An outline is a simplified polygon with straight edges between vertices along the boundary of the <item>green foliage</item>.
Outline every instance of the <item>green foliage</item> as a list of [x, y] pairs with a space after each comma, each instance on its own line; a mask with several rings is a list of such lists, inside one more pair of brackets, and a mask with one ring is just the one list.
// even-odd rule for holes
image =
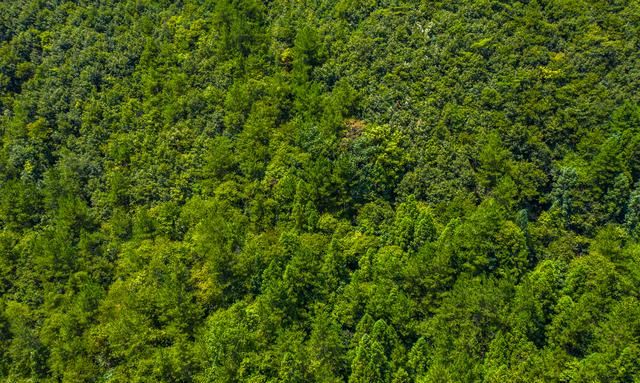
[[396, 0], [259, 1], [255, 0], [0, 1], [0, 381], [5, 382], [511, 382], [634, 382], [640, 374], [640, 124], [639, 6], [634, 1], [457, 1], [414, 3]]
[[360, 341], [356, 350], [356, 354], [351, 367], [352, 372], [349, 378], [349, 383], [362, 383], [367, 382], [384, 383], [390, 381], [390, 366], [387, 358], [384, 352], [384, 349], [377, 340], [365, 334]]

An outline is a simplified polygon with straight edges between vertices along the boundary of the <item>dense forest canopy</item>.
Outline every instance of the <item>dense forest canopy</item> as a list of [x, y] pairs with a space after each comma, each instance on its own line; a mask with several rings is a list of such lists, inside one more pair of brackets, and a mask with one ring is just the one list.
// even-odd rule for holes
[[412, 2], [397, 0], [103, 0], [13, 0], [0, 2], [0, 378], [5, 382], [311, 382], [340, 383], [477, 382], [640, 382], [640, 3], [636, 0], [461, 0]]

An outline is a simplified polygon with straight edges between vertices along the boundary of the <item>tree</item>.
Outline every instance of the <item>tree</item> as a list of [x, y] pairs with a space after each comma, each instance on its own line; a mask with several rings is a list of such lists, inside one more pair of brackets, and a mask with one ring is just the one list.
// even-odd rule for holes
[[390, 382], [390, 366], [382, 346], [375, 340], [365, 334], [361, 339], [356, 350], [356, 354], [351, 366], [351, 374], [349, 378], [349, 383], [362, 383], [366, 382], [377, 383], [381, 383]]

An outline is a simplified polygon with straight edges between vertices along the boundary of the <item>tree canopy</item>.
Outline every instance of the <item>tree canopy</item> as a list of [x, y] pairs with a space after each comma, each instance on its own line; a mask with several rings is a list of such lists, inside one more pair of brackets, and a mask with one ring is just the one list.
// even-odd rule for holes
[[371, 0], [103, 0], [18, 0], [0, 1], [0, 382], [251, 382], [255, 383], [556, 382], [638, 382], [640, 369], [640, 2], [631, 0], [463, 0], [437, 1]]

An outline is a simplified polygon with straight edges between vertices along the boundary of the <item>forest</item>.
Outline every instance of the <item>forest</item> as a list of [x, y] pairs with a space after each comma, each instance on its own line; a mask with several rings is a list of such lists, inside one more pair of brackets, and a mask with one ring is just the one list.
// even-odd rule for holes
[[640, 382], [640, 1], [626, 0], [0, 0], [0, 382], [184, 383], [233, 382], [267, 383]]

